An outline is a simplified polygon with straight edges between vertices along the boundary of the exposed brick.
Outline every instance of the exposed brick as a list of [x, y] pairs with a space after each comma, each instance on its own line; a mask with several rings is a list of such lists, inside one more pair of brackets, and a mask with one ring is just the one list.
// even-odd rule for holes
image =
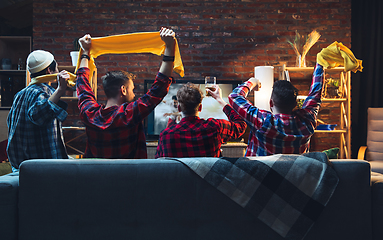
[[[219, 78], [245, 80], [253, 75], [253, 67], [267, 64], [295, 66], [295, 53], [285, 41], [295, 36], [295, 30], [302, 34], [306, 34], [317, 28], [322, 36], [319, 42], [311, 48], [307, 57], [307, 64], [314, 64], [316, 53], [337, 39], [350, 48], [351, 42], [351, 0], [293, 1], [289, 0], [237, 1], [226, 0], [218, 1], [161, 1], [86, 1], [82, 0], [60, 1], [36, 0], [34, 4], [34, 19], [33, 48], [52, 49], [60, 65], [71, 64], [69, 52], [73, 47], [73, 40], [87, 31], [95, 37], [142, 31], [157, 31], [162, 26], [168, 26], [176, 31], [182, 58], [184, 62], [186, 79], [201, 79], [213, 71], [218, 73]], [[137, 75], [136, 92], [143, 94], [143, 79], [153, 79], [158, 69], [162, 57], [151, 54], [100, 55], [96, 60], [99, 77], [111, 70], [128, 70]], [[312, 73], [300, 73], [290, 73], [292, 81], [304, 93], [308, 93]], [[337, 145], [340, 138], [334, 135], [324, 134], [313, 140], [312, 150], [326, 147], [327, 142], [335, 141]], [[77, 112], [70, 108], [70, 124], [81, 124]], [[336, 121], [332, 115], [339, 115], [332, 105], [325, 106], [332, 112], [323, 116], [329, 121]], [[98, 87], [99, 102], [107, 100], [100, 83]]]
[[189, 23], [191, 24], [200, 25], [204, 25], [209, 24], [209, 21], [205, 20], [190, 20]]
[[274, 24], [274, 21], [268, 20], [257, 20], [256, 23], [257, 24], [271, 25]]
[[241, 74], [237, 73], [223, 73], [222, 76], [228, 78], [237, 79], [241, 79]]
[[286, 8], [284, 9], [280, 9], [279, 8], [278, 13], [290, 13], [291, 14], [296, 13], [299, 11], [295, 8]]
[[242, 73], [255, 71], [254, 70], [254, 68], [252, 67], [238, 67], [238, 66], [234, 68], [234, 71], [238, 73]]

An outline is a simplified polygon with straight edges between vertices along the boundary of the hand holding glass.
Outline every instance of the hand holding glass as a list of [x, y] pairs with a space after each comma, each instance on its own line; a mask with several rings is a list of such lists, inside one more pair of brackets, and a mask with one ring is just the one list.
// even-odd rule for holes
[[205, 84], [206, 96], [210, 96], [209, 92], [206, 90], [209, 89], [212, 91], [215, 91], [215, 89], [214, 85], [216, 85], [216, 77], [208, 76], [207, 76], [205, 78]]

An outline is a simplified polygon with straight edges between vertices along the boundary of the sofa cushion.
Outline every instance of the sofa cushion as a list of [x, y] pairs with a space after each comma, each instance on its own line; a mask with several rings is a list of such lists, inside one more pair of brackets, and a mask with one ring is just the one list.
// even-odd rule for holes
[[2, 240], [17, 240], [17, 232], [18, 226], [17, 228], [18, 220], [17, 218], [18, 214], [18, 193], [19, 177], [19, 173], [13, 173], [1, 176], [0, 177], [0, 235]]

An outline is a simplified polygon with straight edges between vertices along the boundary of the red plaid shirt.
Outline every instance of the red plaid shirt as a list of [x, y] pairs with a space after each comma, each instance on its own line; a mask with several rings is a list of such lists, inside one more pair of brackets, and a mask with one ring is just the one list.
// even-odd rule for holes
[[79, 105], [81, 120], [86, 125], [87, 142], [86, 146], [85, 157], [112, 158], [119, 158], [134, 159], [147, 158], [146, 142], [142, 120], [149, 115], [152, 111], [162, 100], [168, 92], [172, 79], [158, 72], [158, 74], [155, 81], [150, 89], [144, 96], [133, 102], [129, 103], [125, 103], [120, 106], [113, 106], [105, 109], [103, 105], [97, 103], [93, 92], [88, 81], [89, 75], [89, 68], [80, 68], [77, 72], [77, 93], [79, 98], [78, 107]]
[[301, 109], [295, 110], [291, 114], [274, 114], [268, 111], [259, 109], [251, 104], [246, 98], [251, 88], [251, 82], [247, 81], [242, 85], [233, 90], [229, 97], [229, 102], [240, 116], [245, 119], [251, 130], [249, 137], [247, 150], [246, 151], [246, 156], [263, 156], [275, 154], [300, 154], [307, 151], [310, 139], [313, 134], [316, 127], [317, 116], [321, 103], [321, 96], [324, 74], [323, 66], [317, 64], [314, 71], [310, 91]]
[[172, 125], [161, 132], [156, 153], [156, 158], [163, 157], [219, 157], [221, 144], [232, 138], [234, 139], [240, 137], [245, 131], [247, 125], [235, 112], [228, 104], [222, 109], [230, 121], [210, 118], [205, 120], [195, 116], [184, 117], [178, 124]]

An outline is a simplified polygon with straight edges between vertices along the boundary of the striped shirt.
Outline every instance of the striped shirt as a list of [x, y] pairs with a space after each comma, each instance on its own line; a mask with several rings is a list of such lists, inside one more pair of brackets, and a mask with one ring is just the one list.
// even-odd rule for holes
[[321, 102], [321, 94], [323, 83], [324, 74], [323, 67], [317, 63], [315, 68], [309, 93], [301, 109], [295, 110], [290, 114], [273, 114], [268, 111], [259, 109], [250, 103], [246, 98], [253, 84], [248, 81], [235, 89], [229, 96], [229, 101], [235, 110], [248, 124], [251, 131], [249, 136], [248, 145], [246, 152], [246, 156], [263, 156], [275, 154], [300, 154], [308, 151], [310, 139], [313, 134], [316, 127], [316, 121]]

